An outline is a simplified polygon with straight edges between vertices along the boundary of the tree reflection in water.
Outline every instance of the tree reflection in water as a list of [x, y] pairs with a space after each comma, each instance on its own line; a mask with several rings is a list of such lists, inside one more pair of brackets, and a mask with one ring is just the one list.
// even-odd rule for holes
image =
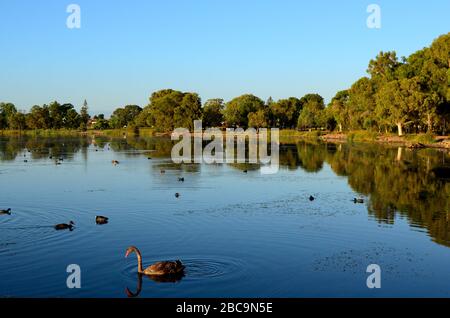
[[[450, 158], [447, 152], [431, 149], [412, 150], [400, 147], [371, 144], [360, 144], [356, 145], [306, 142], [300, 142], [296, 144], [283, 144], [280, 148], [280, 167], [289, 170], [302, 169], [309, 173], [318, 173], [327, 163], [336, 175], [346, 177], [351, 188], [360, 194], [368, 197], [367, 207], [368, 213], [380, 223], [393, 224], [397, 214], [406, 217], [412, 226], [425, 228], [434, 241], [450, 247], [450, 226], [449, 222], [450, 204]], [[173, 144], [170, 138], [128, 138], [90, 137], [86, 136], [57, 138], [53, 137], [20, 137], [0, 137], [0, 162], [22, 160], [24, 155], [35, 160], [52, 158], [56, 160], [62, 156], [65, 160], [73, 160], [76, 153], [81, 152], [83, 160], [87, 160], [89, 149], [119, 151], [130, 158], [138, 156], [157, 158], [169, 158]], [[181, 165], [170, 165], [170, 169], [193, 172], [199, 171], [199, 165], [195, 164]], [[234, 169], [251, 171], [257, 169], [258, 165], [240, 164], [229, 165]], [[159, 171], [160, 167], [156, 163], [153, 167]]]

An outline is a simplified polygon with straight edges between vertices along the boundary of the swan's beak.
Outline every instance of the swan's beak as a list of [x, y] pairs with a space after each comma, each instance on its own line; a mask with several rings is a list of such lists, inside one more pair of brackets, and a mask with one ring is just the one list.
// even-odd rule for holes
[[125, 258], [127, 258], [129, 254], [129, 251], [126, 251]]

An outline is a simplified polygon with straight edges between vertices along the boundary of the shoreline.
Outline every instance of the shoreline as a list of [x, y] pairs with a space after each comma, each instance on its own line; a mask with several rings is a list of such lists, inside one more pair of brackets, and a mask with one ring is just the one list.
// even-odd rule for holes
[[[378, 134], [374, 137], [370, 138], [359, 138], [357, 137], [353, 139], [350, 135], [343, 133], [328, 133], [319, 137], [319, 139], [325, 142], [346, 143], [356, 142], [361, 143], [383, 144], [405, 146], [411, 149], [431, 148], [446, 149], [450, 149], [450, 136], [430, 136], [425, 134], [397, 136], [394, 135]], [[431, 138], [434, 140], [421, 140], [424, 139], [428, 139]]]
[[[381, 134], [364, 131], [355, 131], [343, 133], [321, 131], [317, 130], [309, 131], [301, 131], [290, 129], [282, 129], [280, 132], [280, 143], [286, 143], [304, 140], [315, 140], [324, 142], [341, 143], [362, 143], [381, 144], [405, 146], [412, 149], [429, 148], [450, 149], [450, 136], [442, 136], [423, 134], [415, 134], [400, 136], [392, 134]], [[172, 132], [157, 132], [150, 128], [130, 129], [122, 129], [94, 130], [83, 131], [62, 129], [60, 130], [51, 129], [47, 130], [0, 130], [0, 137], [18, 137], [22, 136], [39, 137], [54, 137], [77, 136], [96, 136], [119, 137], [125, 138], [133, 136], [150, 137], [170, 137]]]

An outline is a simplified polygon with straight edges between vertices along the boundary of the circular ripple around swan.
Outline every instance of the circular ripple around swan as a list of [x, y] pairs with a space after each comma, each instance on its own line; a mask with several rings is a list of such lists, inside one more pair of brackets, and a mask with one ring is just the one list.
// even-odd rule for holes
[[[212, 256], [208, 257], [191, 257], [183, 258], [182, 261], [185, 266], [185, 275], [182, 280], [195, 280], [228, 279], [226, 278], [235, 279], [238, 277], [243, 277], [247, 275], [246, 264], [241, 260], [225, 257], [217, 257]], [[129, 279], [130, 277], [134, 277], [137, 273], [137, 266], [135, 262], [129, 262], [124, 267], [121, 274]], [[156, 260], [144, 263], [144, 267], [148, 266], [156, 261]]]
[[245, 275], [246, 271], [246, 264], [240, 260], [236, 259], [219, 257], [215, 258], [203, 258], [188, 258], [183, 261], [186, 267], [186, 275], [190, 275], [188, 278], [198, 280], [220, 278], [231, 276], [235, 277]]

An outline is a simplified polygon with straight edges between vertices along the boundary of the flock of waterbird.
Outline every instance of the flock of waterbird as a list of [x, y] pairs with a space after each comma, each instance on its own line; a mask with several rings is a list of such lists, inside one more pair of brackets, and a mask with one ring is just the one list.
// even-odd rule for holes
[[[183, 275], [185, 267], [180, 260], [172, 261], [160, 261], [153, 264], [144, 269], [142, 263], [142, 255], [138, 248], [134, 246], [130, 246], [126, 251], [125, 257], [128, 257], [132, 253], [136, 253], [138, 264], [138, 272], [140, 275], [144, 275], [162, 277], [175, 277], [179, 275]], [[72, 220], [67, 223], [62, 223], [54, 225], [53, 228], [58, 231], [67, 230], [72, 231], [76, 225]], [[109, 223], [109, 218], [105, 216], [97, 215], [95, 219], [96, 224], [101, 225]], [[11, 208], [0, 210], [0, 215], [11, 215]], [[61, 157], [57, 159], [56, 164], [60, 164], [65, 159]], [[112, 160], [112, 164], [115, 166], [121, 163], [117, 160]], [[179, 177], [177, 181], [181, 182], [185, 181], [184, 177]], [[174, 196], [179, 199], [180, 195], [177, 191]], [[161, 169], [161, 174], [165, 174], [165, 170]], [[28, 159], [24, 159], [24, 163], [28, 163]], [[49, 159], [53, 159], [53, 156], [49, 156]], [[149, 157], [147, 158], [150, 160], [153, 158]], [[27, 157], [25, 153], [23, 157]], [[29, 149], [28, 152], [32, 152]]]
[[[72, 231], [75, 225], [76, 224], [72, 221], [67, 222], [69, 223], [62, 223], [54, 225], [53, 228], [56, 230], [68, 230]], [[96, 224], [102, 225], [103, 224], [107, 224], [109, 219], [108, 217], [102, 216], [96, 216]], [[7, 208], [9, 209], [4, 209], [0, 210], [0, 215], [12, 215], [11, 208]]]
[[[174, 261], [163, 261], [157, 262], [144, 269], [142, 263], [142, 255], [138, 248], [134, 246], [130, 246], [126, 251], [125, 257], [128, 257], [132, 253], [136, 253], [138, 264], [138, 273], [143, 275], [154, 276], [174, 276], [183, 274], [185, 267], [180, 260]], [[75, 225], [74, 221], [70, 221], [67, 223], [56, 224], [54, 227], [55, 230], [68, 230], [72, 231]], [[96, 224], [100, 225], [107, 224], [110, 218], [104, 216], [98, 215], [95, 219]], [[0, 210], [0, 215], [11, 215], [11, 208]], [[364, 199], [360, 198], [354, 198], [352, 201], [356, 204], [364, 204]], [[60, 164], [65, 159], [61, 157], [57, 159], [56, 164]], [[112, 164], [115, 166], [121, 163], [117, 160], [112, 160]], [[316, 198], [310, 194], [309, 199], [311, 202], [316, 200]], [[183, 182], [185, 181], [184, 177], [178, 177], [178, 182]], [[180, 197], [180, 193], [176, 192], [174, 197], [178, 198]], [[165, 170], [161, 168], [160, 173], [165, 175]], [[247, 174], [248, 170], [243, 170], [243, 173]], [[53, 155], [48, 158], [53, 159]], [[148, 157], [148, 161], [153, 158]], [[25, 158], [23, 162], [28, 162]], [[23, 157], [27, 157], [25, 153]]]

